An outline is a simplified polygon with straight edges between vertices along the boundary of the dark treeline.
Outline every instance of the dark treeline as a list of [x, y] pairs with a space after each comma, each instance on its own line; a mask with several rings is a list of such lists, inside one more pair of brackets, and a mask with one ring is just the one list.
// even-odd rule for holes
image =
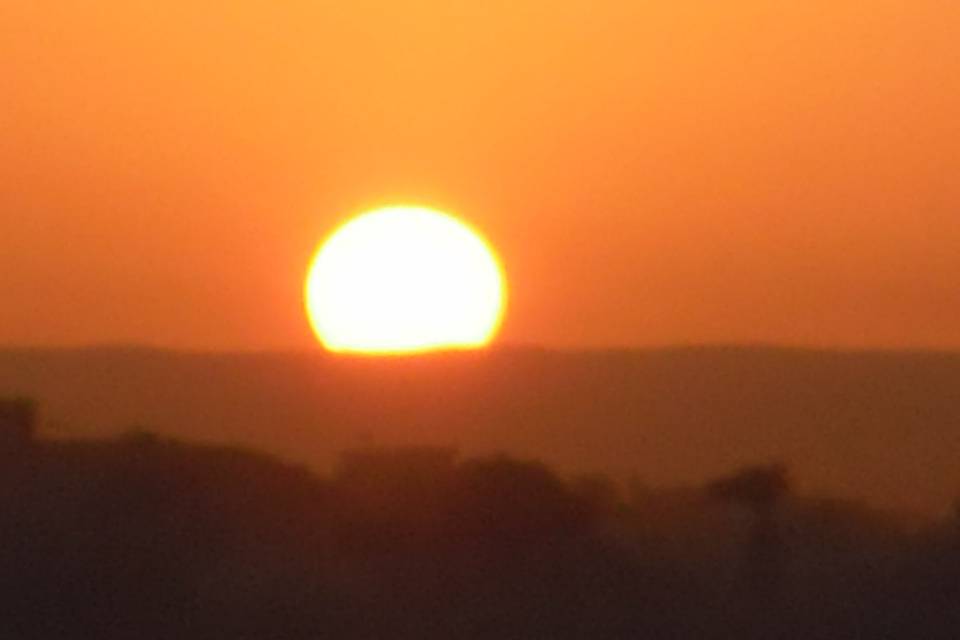
[[950, 509], [960, 487], [960, 404], [957, 400], [960, 353], [844, 352], [752, 347], [696, 347], [647, 350], [561, 351], [506, 347], [475, 352], [433, 354], [414, 358], [349, 358], [316, 353], [193, 353], [132, 348], [0, 350], [0, 395], [26, 395], [42, 401], [44, 433], [66, 438], [114, 437], [132, 425], [145, 425], [157, 433], [177, 440], [232, 443], [329, 473], [341, 451], [372, 443], [393, 446], [454, 446], [467, 457], [486, 456], [504, 451], [522, 458], [540, 460], [564, 474], [600, 470], [624, 482], [635, 473], [656, 486], [700, 485], [749, 462], [787, 460], [797, 485], [812, 493], [862, 500], [879, 508], [939, 515]]
[[136, 432], [112, 441], [5, 443], [0, 469], [0, 638], [191, 639], [410, 638], [956, 638], [960, 625], [960, 534], [955, 520], [915, 529], [859, 505], [797, 497], [785, 469], [776, 465], [743, 469], [700, 488], [668, 491], [635, 486], [622, 489], [603, 477], [562, 478], [541, 464], [506, 458], [463, 459], [443, 449], [371, 449], [345, 454], [335, 472], [322, 477], [243, 450], [185, 445]]

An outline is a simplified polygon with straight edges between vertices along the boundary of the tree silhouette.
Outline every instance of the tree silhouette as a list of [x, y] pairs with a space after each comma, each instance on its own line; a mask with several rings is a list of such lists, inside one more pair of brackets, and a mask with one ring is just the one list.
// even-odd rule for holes
[[37, 404], [30, 398], [17, 397], [19, 398], [0, 399], [0, 451], [12, 452], [20, 450], [32, 442], [36, 434], [38, 413]]
[[718, 479], [707, 486], [707, 493], [716, 500], [741, 506], [749, 510], [752, 517], [751, 531], [748, 540], [744, 565], [744, 577], [749, 588], [759, 596], [766, 598], [774, 595], [782, 579], [783, 565], [783, 544], [778, 524], [777, 507], [791, 490], [788, 472], [785, 465], [773, 464], [747, 467], [729, 476]]
[[958, 553], [960, 553], [960, 498], [956, 499], [953, 506], [952, 520], [953, 534], [955, 547]]

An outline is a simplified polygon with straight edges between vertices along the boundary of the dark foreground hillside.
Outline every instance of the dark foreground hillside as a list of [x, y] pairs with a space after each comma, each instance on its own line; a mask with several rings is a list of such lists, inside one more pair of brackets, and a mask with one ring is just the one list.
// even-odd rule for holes
[[692, 348], [645, 351], [563, 352], [516, 349], [404, 359], [351, 359], [312, 354], [203, 354], [131, 349], [0, 350], [0, 395], [20, 394], [35, 397], [43, 403], [46, 427], [56, 436], [109, 436], [138, 425], [178, 439], [239, 444], [327, 471], [341, 450], [368, 444], [454, 446], [469, 455], [507, 454], [540, 459], [564, 471], [600, 471], [624, 478], [637, 474], [648, 483], [663, 486], [701, 483], [727, 470], [762, 459], [787, 462], [805, 490], [865, 500], [877, 506], [944, 514], [960, 491], [960, 354], [841, 352], [751, 348]]
[[241, 450], [187, 446], [136, 433], [109, 442], [35, 443], [4, 453], [0, 467], [0, 638], [185, 639], [371, 639], [758, 638], [955, 638], [960, 625], [960, 532], [954, 519], [920, 531], [908, 531], [892, 520], [856, 505], [796, 498], [783, 468], [753, 467], [685, 492], [663, 492], [636, 486], [624, 495], [600, 476], [563, 480], [542, 464], [497, 457], [462, 459], [441, 449], [367, 450], [345, 455], [333, 473], [320, 476]]

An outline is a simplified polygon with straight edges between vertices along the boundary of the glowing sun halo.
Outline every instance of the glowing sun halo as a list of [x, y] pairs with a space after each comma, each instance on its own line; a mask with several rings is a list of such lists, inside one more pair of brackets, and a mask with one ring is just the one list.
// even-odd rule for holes
[[360, 215], [340, 227], [322, 244], [311, 264], [305, 287], [305, 298], [309, 318], [316, 334], [328, 350], [340, 352], [400, 354], [442, 349], [478, 348], [489, 343], [499, 327], [505, 308], [506, 288], [503, 270], [493, 251], [478, 232], [449, 215], [422, 207], [388, 207]]

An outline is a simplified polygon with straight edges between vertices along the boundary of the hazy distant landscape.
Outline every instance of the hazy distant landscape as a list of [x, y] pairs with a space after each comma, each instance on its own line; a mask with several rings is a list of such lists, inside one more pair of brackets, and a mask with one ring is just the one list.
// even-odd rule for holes
[[960, 354], [928, 352], [841, 352], [769, 348], [701, 347], [651, 350], [565, 352], [523, 348], [500, 348], [487, 352], [435, 355], [409, 359], [336, 358], [320, 353], [196, 353], [130, 348], [52, 349], [7, 349], [0, 352], [0, 396], [25, 395], [39, 400], [45, 437], [67, 438], [101, 437], [138, 429], [190, 441], [238, 444], [328, 472], [342, 450], [373, 445], [433, 445], [454, 447], [467, 456], [500, 452], [543, 461], [564, 473], [598, 472], [653, 487], [694, 485], [750, 463], [783, 462], [803, 493], [866, 501], [877, 507], [929, 515], [946, 513], [960, 493]]
[[0, 587], [6, 609], [0, 623], [3, 638], [281, 639], [592, 639], [657, 638], [730, 640], [890, 638], [952, 640], [960, 622], [960, 512], [920, 525], [849, 502], [797, 495], [789, 471], [778, 465], [749, 465], [685, 490], [654, 490], [636, 484], [625, 490], [599, 475], [568, 477], [536, 461], [500, 456], [464, 458], [442, 448], [364, 448], [345, 453], [330, 472], [317, 473], [237, 448], [190, 445], [138, 432], [107, 439], [64, 442], [4, 435], [0, 450]]

